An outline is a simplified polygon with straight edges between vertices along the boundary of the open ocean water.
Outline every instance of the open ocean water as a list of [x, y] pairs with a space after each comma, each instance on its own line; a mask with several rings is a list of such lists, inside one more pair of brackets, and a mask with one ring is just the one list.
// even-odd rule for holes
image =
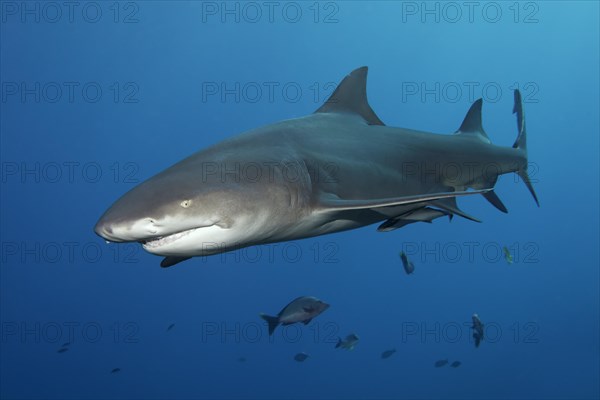
[[[80, 2], [2, 1], [0, 5], [1, 142], [0, 399], [213, 399], [248, 398], [567, 399], [600, 398], [599, 251], [599, 3], [595, 1], [450, 2], [392, 1], [258, 1], [254, 2], [188, 1], [84, 1]], [[521, 89], [528, 131], [529, 171], [541, 205], [538, 209], [522, 181], [515, 174], [502, 175], [495, 188], [510, 212], [502, 214], [480, 196], [458, 200], [462, 209], [484, 222], [476, 223], [457, 216], [408, 226], [390, 233], [377, 233], [376, 225], [303, 240], [251, 247], [224, 254], [190, 260], [166, 269], [137, 243], [107, 244], [92, 231], [99, 217], [120, 195], [186, 156], [249, 129], [312, 113], [324, 102], [344, 76], [360, 66], [369, 66], [368, 95], [372, 108], [387, 125], [449, 134], [457, 130], [473, 100], [483, 98], [483, 124], [493, 144], [511, 147], [517, 135], [512, 90]], [[316, 296], [331, 306], [310, 323], [278, 327], [271, 338], [259, 313], [275, 314], [298, 296]], [[475, 347], [470, 317], [476, 312], [484, 325], [484, 340]], [[335, 348], [337, 341], [353, 332], [360, 338], [353, 351]], [[416, 269], [407, 276], [399, 255], [404, 250]], [[302, 352], [310, 356], [300, 363], [293, 356]], [[514, 260], [510, 264], [504, 256], [505, 245]], [[397, 350], [388, 358], [381, 358], [385, 350]]]

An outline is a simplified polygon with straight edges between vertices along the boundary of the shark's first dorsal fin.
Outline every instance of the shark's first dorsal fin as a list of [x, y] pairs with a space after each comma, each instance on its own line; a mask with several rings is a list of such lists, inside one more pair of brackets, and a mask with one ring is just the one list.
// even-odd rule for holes
[[348, 113], [360, 115], [369, 125], [385, 125], [378, 117], [368, 104], [366, 90], [366, 83], [368, 67], [364, 66], [354, 70], [347, 76], [341, 82], [330, 97], [320, 108], [315, 111], [317, 113]]
[[481, 138], [489, 143], [491, 143], [488, 137], [483, 128], [482, 123], [481, 110], [482, 112], [482, 99], [480, 98], [474, 102], [471, 106], [464, 119], [460, 127], [456, 132], [456, 134], [462, 134], [479, 135]]

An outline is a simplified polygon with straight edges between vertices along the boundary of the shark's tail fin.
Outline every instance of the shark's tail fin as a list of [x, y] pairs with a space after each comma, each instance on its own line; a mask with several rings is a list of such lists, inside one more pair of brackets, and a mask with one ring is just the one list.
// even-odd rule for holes
[[[527, 152], [526, 127], [521, 95], [518, 89], [514, 93], [514, 105], [513, 112], [517, 118], [518, 136], [512, 148], [518, 149], [524, 152], [526, 161], [527, 159]], [[539, 207], [539, 202], [527, 172], [527, 160], [523, 167], [516, 172], [525, 184]]]
[[268, 323], [268, 327], [269, 335], [272, 335], [275, 329], [279, 324], [279, 318], [275, 316], [270, 316], [262, 313], [261, 312], [260, 317]]

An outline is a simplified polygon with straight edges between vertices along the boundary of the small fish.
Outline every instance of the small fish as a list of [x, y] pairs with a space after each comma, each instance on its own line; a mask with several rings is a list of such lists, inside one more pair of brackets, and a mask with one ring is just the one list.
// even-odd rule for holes
[[268, 323], [269, 335], [271, 335], [279, 324], [286, 326], [294, 323], [301, 322], [307, 325], [315, 317], [319, 315], [326, 310], [330, 305], [312, 296], [304, 296], [295, 299], [287, 305], [275, 316], [271, 316], [261, 313], [260, 317]]
[[61, 347], [66, 347], [70, 345], [72, 343], [68, 342], [64, 342], [66, 343], [63, 343]]
[[507, 247], [508, 246], [504, 246], [503, 249], [504, 257], [508, 264], [513, 264], [513, 257], [510, 251]]
[[111, 370], [111, 374], [117, 373], [121, 371], [121, 369], [119, 368], [115, 368]]
[[405, 252], [401, 252], [400, 255], [401, 260], [406, 273], [407, 274], [411, 274], [413, 273], [415, 268], [413, 263], [409, 260]]
[[472, 322], [473, 336], [475, 343], [475, 348], [479, 347], [480, 344], [484, 337], [484, 325], [481, 321], [476, 313], [472, 315]]
[[353, 350], [355, 346], [359, 340], [359, 338], [356, 334], [352, 333], [353, 334], [349, 334], [343, 341], [341, 338], [338, 338], [338, 341], [335, 347], [336, 348], [341, 348], [349, 351]]
[[306, 360], [309, 356], [309, 355], [303, 352], [299, 353], [294, 356], [294, 360], [298, 362], [302, 362]]
[[400, 216], [391, 218], [381, 224], [377, 229], [378, 232], [389, 232], [403, 227], [410, 224], [418, 222], [424, 222], [429, 223], [438, 218], [444, 216], [448, 216], [451, 221], [454, 215], [448, 211], [435, 209], [427, 207], [422, 207], [405, 213]]
[[448, 359], [443, 359], [445, 360], [439, 360], [435, 362], [434, 366], [437, 368], [442, 367], [448, 364]]
[[381, 356], [382, 359], [386, 359], [392, 356], [396, 351], [396, 349], [389, 349], [391, 350], [387, 350], [382, 353]]
[[169, 331], [176, 325], [173, 323], [169, 325], [167, 329], [167, 331]]
[[240, 362], [244, 363], [248, 360], [244, 357], [240, 357], [239, 359], [238, 357], [238, 362]]
[[57, 352], [59, 353], [63, 353], [69, 350], [68, 348], [64, 347], [60, 348]]
[[453, 368], [458, 368], [461, 364], [461, 362], [459, 361], [454, 361], [450, 366]]

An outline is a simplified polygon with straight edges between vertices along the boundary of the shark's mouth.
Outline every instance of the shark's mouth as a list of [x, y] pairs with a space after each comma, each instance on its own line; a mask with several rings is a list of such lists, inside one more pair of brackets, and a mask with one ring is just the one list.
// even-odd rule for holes
[[154, 238], [142, 241], [141, 242], [145, 250], [146, 249], [155, 249], [172, 243], [201, 228], [193, 228], [191, 229], [179, 232], [169, 235], [165, 236], [161, 236]]

